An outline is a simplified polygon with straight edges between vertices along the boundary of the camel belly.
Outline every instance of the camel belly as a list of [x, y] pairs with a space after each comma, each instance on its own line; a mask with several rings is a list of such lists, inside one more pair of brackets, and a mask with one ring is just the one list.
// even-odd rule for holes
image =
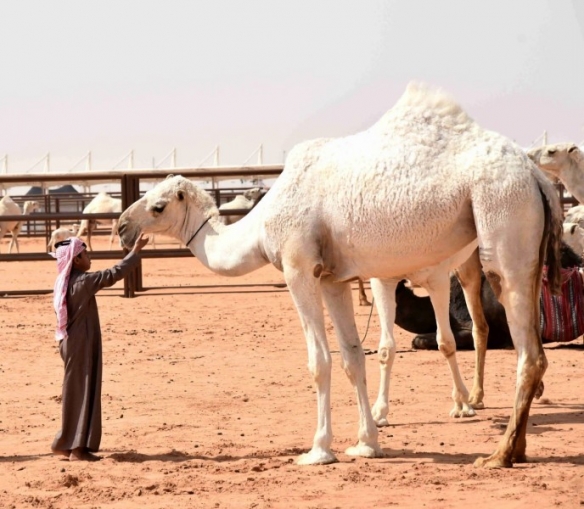
[[345, 280], [356, 276], [364, 278], [393, 278], [415, 273], [424, 268], [438, 265], [452, 258], [465, 249], [470, 250], [456, 266], [466, 260], [474, 248], [470, 249], [471, 244], [476, 247], [476, 230], [470, 208], [462, 210], [455, 216], [439, 225], [430, 221], [419, 221], [414, 228], [406, 222], [399, 224], [394, 221], [391, 228], [363, 228], [348, 232], [334, 232], [323, 245], [322, 253], [325, 268], [338, 280]]

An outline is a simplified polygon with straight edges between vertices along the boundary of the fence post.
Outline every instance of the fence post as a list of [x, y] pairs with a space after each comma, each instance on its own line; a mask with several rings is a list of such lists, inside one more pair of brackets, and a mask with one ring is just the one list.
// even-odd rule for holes
[[[127, 173], [122, 176], [121, 184], [122, 210], [125, 210], [132, 204], [140, 198], [139, 185], [139, 178]], [[131, 298], [135, 298], [135, 291], [143, 291], [142, 276], [142, 261], [140, 260], [137, 267], [124, 279], [124, 297]], [[129, 250], [124, 247], [124, 253], [126, 256]]]
[[[123, 174], [121, 181], [121, 190], [122, 206], [122, 210], [125, 210], [131, 203], [131, 199], [129, 193], [129, 179], [127, 174]], [[124, 298], [135, 298], [135, 291], [136, 287], [135, 282], [135, 271], [133, 271], [124, 278]], [[128, 254], [129, 250], [126, 248], [124, 248], [124, 257]]]

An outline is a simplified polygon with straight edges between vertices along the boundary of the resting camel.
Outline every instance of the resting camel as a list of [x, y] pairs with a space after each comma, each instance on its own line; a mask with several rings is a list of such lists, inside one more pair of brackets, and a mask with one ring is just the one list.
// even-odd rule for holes
[[76, 236], [79, 229], [79, 224], [74, 224], [71, 229], [65, 227], [61, 227], [56, 229], [52, 232], [51, 237], [47, 246], [47, 251], [50, 252], [54, 251], [55, 244], [64, 240], [71, 237]]
[[[412, 347], [419, 349], [437, 349], [436, 322], [433, 309], [429, 298], [416, 295], [403, 281], [398, 284], [396, 291], [396, 316], [395, 323], [406, 331], [417, 334], [412, 341]], [[483, 273], [481, 288], [481, 302], [489, 329], [487, 343], [487, 349], [513, 348], [513, 343], [504, 308], [496, 297], [490, 284]], [[472, 321], [464, 297], [462, 288], [457, 278], [453, 276], [449, 279], [451, 288], [449, 310], [450, 324], [454, 334], [457, 349], [466, 350], [475, 348], [472, 333]], [[573, 250], [568, 244], [563, 242], [561, 246], [561, 264], [562, 268], [575, 267], [581, 267], [584, 263], [582, 257]], [[544, 337], [541, 342], [546, 342]]]
[[565, 187], [579, 202], [584, 203], [584, 155], [580, 149], [574, 143], [559, 143], [545, 146], [530, 150], [528, 153], [529, 157], [548, 175], [561, 181]]
[[[22, 210], [18, 204], [9, 196], [5, 196], [0, 201], [0, 216], [5, 215], [18, 215], [22, 214], [27, 215], [39, 209], [39, 203], [36, 201], [25, 201]], [[10, 232], [12, 237], [9, 244], [9, 253], [11, 253], [14, 244], [16, 247], [17, 253], [19, 253], [19, 245], [17, 239], [22, 226], [22, 221], [4, 221], [0, 223], [0, 241], [6, 233]]]
[[[256, 187], [245, 191], [230, 201], [221, 205], [218, 210], [222, 211], [235, 210], [240, 209], [250, 211], [264, 195], [264, 190], [258, 187]], [[241, 219], [242, 215], [221, 215], [223, 222], [227, 225], [232, 224]]]
[[[507, 467], [526, 460], [526, 427], [531, 402], [548, 364], [539, 336], [539, 292], [546, 251], [552, 288], [558, 292], [560, 276], [558, 263], [561, 222], [559, 199], [551, 183], [516, 144], [498, 134], [481, 129], [447, 94], [411, 84], [395, 106], [368, 130], [345, 138], [315, 140], [299, 144], [289, 153], [283, 171], [265, 197], [243, 219], [229, 226], [223, 224], [211, 195], [180, 175], [165, 179], [122, 213], [118, 226], [122, 246], [130, 247], [141, 232], [167, 235], [180, 239], [207, 268], [226, 276], [240, 276], [270, 263], [282, 271], [299, 316], [308, 346], [308, 366], [316, 384], [318, 418], [312, 449], [297, 460], [301, 464], [324, 464], [337, 461], [332, 449], [331, 402], [330, 398], [331, 356], [326, 336], [323, 302], [327, 306], [339, 343], [343, 368], [356, 391], [359, 414], [358, 442], [345, 453], [365, 457], [383, 457], [376, 425], [387, 425], [390, 372], [397, 351], [393, 335], [396, 286], [405, 277], [427, 290], [436, 314], [438, 347], [447, 360], [453, 381], [453, 416], [475, 415], [458, 367], [454, 339], [449, 322], [449, 270], [456, 268], [473, 321], [473, 337], [482, 350], [486, 350], [487, 326], [480, 304], [481, 265], [506, 311], [518, 358], [514, 409], [498, 448], [489, 458], [477, 458], [476, 466]], [[383, 332], [378, 348], [381, 376], [378, 399], [371, 409], [366, 386], [365, 359], [355, 321], [349, 281], [357, 277], [370, 278]]]
[[[96, 213], [113, 213], [122, 211], [122, 203], [121, 199], [114, 198], [103, 192], [99, 192], [83, 210], [83, 214]], [[112, 250], [113, 240], [117, 232], [118, 219], [105, 219], [91, 220], [83, 219], [80, 224], [79, 230], [76, 236], [81, 237], [87, 230], [87, 243], [90, 250], [93, 250], [91, 242], [91, 236], [95, 223], [102, 224], [108, 224], [111, 222], [112, 227], [110, 237], [110, 242], [109, 249]]]
[[576, 253], [581, 256], [584, 254], [584, 229], [579, 222], [569, 222], [566, 218], [563, 224], [563, 233], [562, 238], [565, 243]]

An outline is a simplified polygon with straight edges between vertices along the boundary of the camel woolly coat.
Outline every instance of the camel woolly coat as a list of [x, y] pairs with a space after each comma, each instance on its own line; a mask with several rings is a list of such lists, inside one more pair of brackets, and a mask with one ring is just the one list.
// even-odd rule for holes
[[62, 391], [62, 429], [57, 433], [52, 446], [52, 450], [67, 451], [81, 447], [93, 452], [99, 449], [102, 431], [101, 418], [102, 352], [102, 342], [99, 318], [95, 294], [103, 288], [110, 287], [130, 273], [138, 265], [139, 255], [130, 253], [120, 263], [109, 269], [93, 272], [83, 272], [72, 269], [67, 291], [68, 338], [60, 342], [60, 353], [64, 363], [64, 375]]

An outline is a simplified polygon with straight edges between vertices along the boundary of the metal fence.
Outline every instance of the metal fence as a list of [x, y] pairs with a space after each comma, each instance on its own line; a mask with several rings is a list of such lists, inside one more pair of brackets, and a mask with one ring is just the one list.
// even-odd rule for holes
[[[21, 174], [0, 175], [0, 185], [9, 184], [37, 185], [45, 190], [51, 186], [62, 184], [77, 184], [85, 186], [91, 183], [119, 183], [121, 190], [118, 196], [122, 199], [122, 211], [141, 197], [140, 185], [141, 181], [161, 181], [170, 174], [178, 174], [191, 179], [211, 182], [212, 187], [208, 190], [219, 204], [237, 193], [233, 188], [222, 189], [215, 184], [221, 180], [238, 178], [252, 181], [261, 177], [274, 177], [280, 174], [283, 168], [282, 164], [244, 167], [200, 168], [183, 168], [139, 170], [115, 170], [100, 172]], [[82, 210], [92, 196], [86, 193], [74, 197], [54, 194], [46, 192], [41, 195], [20, 196], [17, 200], [36, 199], [41, 201], [43, 212], [28, 215], [2, 216], [3, 221], [23, 221], [26, 226], [25, 231], [32, 236], [44, 235], [48, 243], [53, 228], [61, 225], [84, 219], [117, 219], [120, 213], [94, 214], [83, 214]], [[134, 297], [136, 292], [144, 291], [141, 263], [134, 272], [124, 279], [124, 297]], [[188, 257], [193, 255], [188, 249], [175, 248], [169, 249], [143, 250], [141, 254], [142, 258]], [[48, 254], [40, 253], [0, 254], [0, 261], [44, 261], [52, 259]], [[92, 259], [121, 259], [128, 250], [92, 251]], [[0, 290], [3, 295], [51, 293], [51, 290], [7, 291]], [[230, 210], [229, 215], [246, 214], [245, 210]], [[42, 228], [37, 228], [37, 224], [42, 224]]]

